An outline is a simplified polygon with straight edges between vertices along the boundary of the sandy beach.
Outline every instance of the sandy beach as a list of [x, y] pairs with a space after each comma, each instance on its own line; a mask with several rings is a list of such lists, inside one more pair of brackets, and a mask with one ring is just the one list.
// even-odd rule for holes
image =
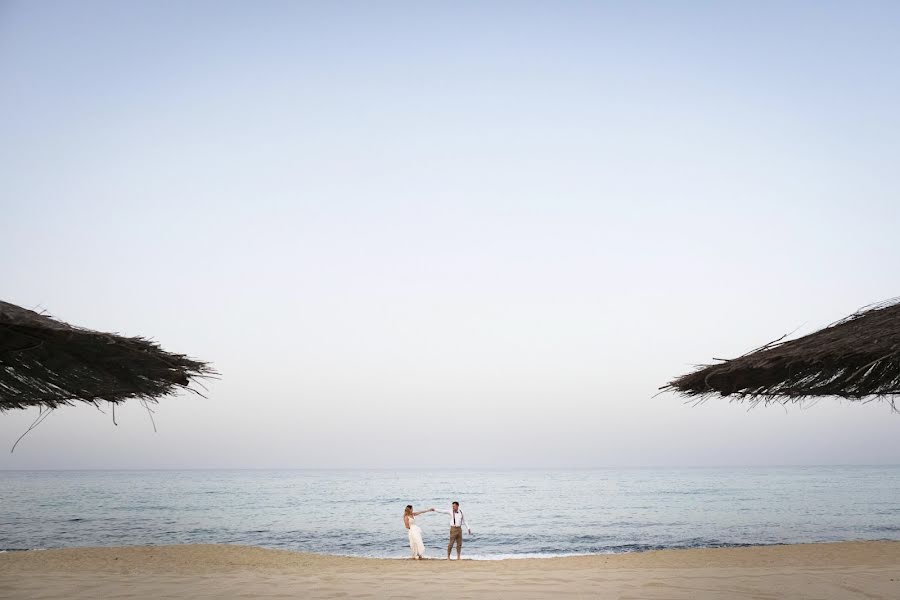
[[65, 549], [0, 554], [0, 596], [13, 599], [76, 598], [465, 598], [469, 599], [573, 597], [689, 599], [704, 598], [819, 598], [824, 599], [873, 598], [895, 599], [900, 597], [900, 542], [846, 542], [840, 543], [717, 549], [667, 550], [634, 554], [451, 563], [440, 560], [411, 561], [337, 557], [225, 545], [200, 545]]

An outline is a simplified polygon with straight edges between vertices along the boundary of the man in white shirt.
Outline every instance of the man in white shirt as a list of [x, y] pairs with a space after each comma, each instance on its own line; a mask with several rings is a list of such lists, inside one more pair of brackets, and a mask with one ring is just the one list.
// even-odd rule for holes
[[455, 501], [452, 504], [452, 511], [436, 510], [436, 511], [450, 516], [450, 539], [447, 550], [447, 557], [450, 561], [452, 548], [456, 543], [457, 560], [461, 559], [461, 551], [463, 539], [462, 532], [464, 526], [471, 536], [471, 530], [462, 512], [459, 508], [459, 503]]

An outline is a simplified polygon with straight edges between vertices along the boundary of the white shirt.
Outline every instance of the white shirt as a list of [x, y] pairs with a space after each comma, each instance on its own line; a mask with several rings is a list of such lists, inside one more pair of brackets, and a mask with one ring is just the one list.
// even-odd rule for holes
[[471, 529], [466, 520], [461, 510], [455, 513], [451, 511], [446, 510], [442, 510], [436, 509], [435, 512], [446, 514], [450, 516], [450, 527], [465, 527], [471, 534]]

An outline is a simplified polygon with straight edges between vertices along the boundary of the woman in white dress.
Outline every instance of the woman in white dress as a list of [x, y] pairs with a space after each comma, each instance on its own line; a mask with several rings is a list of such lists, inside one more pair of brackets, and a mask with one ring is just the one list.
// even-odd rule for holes
[[413, 559], [419, 559], [424, 558], [425, 551], [421, 528], [415, 522], [415, 517], [428, 512], [434, 512], [434, 507], [425, 511], [413, 512], [413, 505], [407, 505], [404, 511], [404, 524], [408, 532], [409, 542]]

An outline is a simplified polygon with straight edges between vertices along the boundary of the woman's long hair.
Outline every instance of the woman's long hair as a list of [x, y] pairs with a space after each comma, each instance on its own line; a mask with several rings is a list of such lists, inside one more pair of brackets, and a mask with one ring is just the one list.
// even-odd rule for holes
[[412, 515], [413, 509], [412, 505], [407, 505], [404, 510], [404, 517]]

